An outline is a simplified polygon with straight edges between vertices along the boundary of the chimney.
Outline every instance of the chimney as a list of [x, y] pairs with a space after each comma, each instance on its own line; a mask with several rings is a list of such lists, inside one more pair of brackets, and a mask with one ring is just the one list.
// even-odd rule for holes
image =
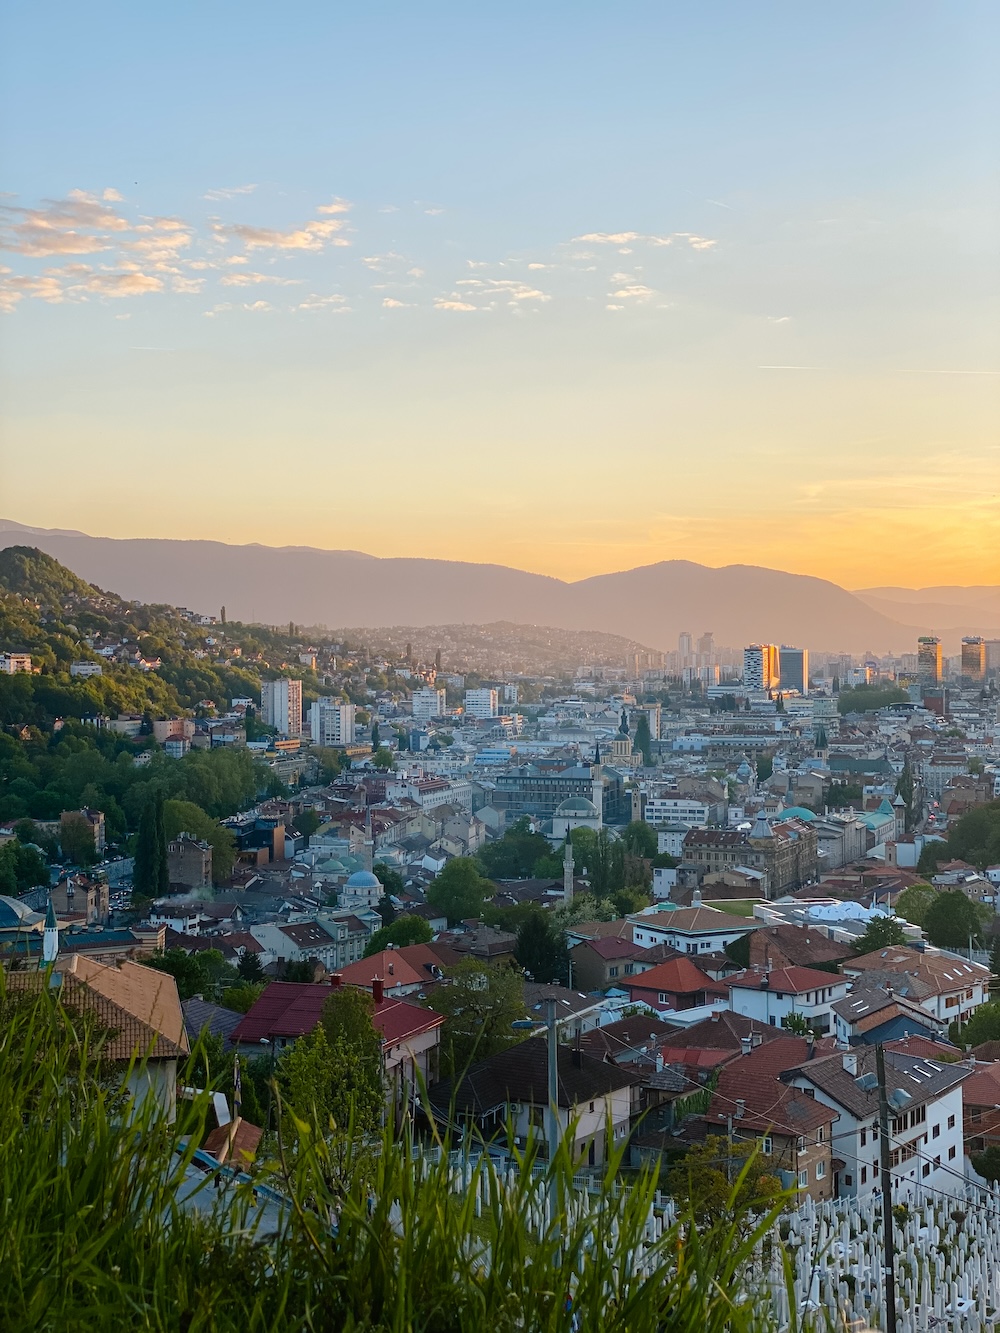
[[390, 960], [387, 967], [388, 975], [394, 976], [394, 962]]
[[748, 1055], [752, 1048], [752, 1041], [750, 1035], [741, 1037], [740, 1041], [741, 1047], [741, 1054]]
[[740, 1118], [744, 1117], [746, 1104], [745, 1099], [741, 1098], [735, 1098], [735, 1118]]
[[342, 975], [338, 973], [332, 973], [329, 978], [329, 984], [332, 988], [337, 989], [341, 988], [343, 984]]
[[573, 1066], [577, 1068], [582, 1068], [583, 1062], [583, 1055], [582, 1050], [578, 1047], [573, 1047], [571, 1053]]
[[855, 1052], [843, 1053], [842, 1059], [844, 1072], [853, 1077], [857, 1077], [857, 1056]]
[[752, 1034], [752, 1045], [755, 1050], [757, 1048], [762, 1044], [763, 1040], [762, 1033], [755, 1031]]
[[384, 983], [381, 977], [372, 977], [372, 995], [376, 1006], [380, 1005], [384, 999]]

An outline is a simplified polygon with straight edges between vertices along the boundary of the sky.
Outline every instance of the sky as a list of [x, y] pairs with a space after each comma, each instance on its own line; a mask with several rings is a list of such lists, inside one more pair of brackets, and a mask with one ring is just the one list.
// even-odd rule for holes
[[13, 5], [0, 8], [0, 515], [30, 524], [115, 536], [195, 537], [501, 563], [572, 579], [667, 559], [756, 564], [826, 577], [849, 587], [996, 583], [1000, 551], [1000, 173], [998, 167], [1000, 7], [987, 3], [674, 3], [314, 3]]

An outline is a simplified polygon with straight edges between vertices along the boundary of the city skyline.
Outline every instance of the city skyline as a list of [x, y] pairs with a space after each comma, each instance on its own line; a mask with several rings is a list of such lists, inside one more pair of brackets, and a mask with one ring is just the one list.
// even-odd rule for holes
[[19, 63], [5, 67], [6, 177], [2, 235], [3, 487], [18, 522], [119, 536], [172, 536], [491, 562], [571, 579], [678, 558], [716, 566], [743, 563], [821, 576], [849, 588], [984, 583], [983, 555], [1000, 547], [995, 487], [1000, 359], [995, 321], [997, 200], [987, 133], [999, 101], [985, 58], [998, 18], [981, 6], [947, 14], [931, 6], [884, 5], [864, 14], [817, 14], [773, 4], [704, 15], [644, 6], [616, 31], [594, 10], [512, 11], [507, 27], [449, 6], [348, 16], [312, 6], [276, 30], [259, 6], [197, 14], [198, 42], [113, 4], [45, 31], [31, 11], [7, 19]]

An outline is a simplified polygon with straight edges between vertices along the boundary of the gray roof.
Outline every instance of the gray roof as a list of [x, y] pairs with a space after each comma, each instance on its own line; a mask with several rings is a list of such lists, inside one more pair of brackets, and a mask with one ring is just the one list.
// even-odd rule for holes
[[[878, 1090], [862, 1091], [856, 1078], [876, 1071], [876, 1052], [874, 1047], [860, 1047], [852, 1050], [851, 1056], [856, 1058], [857, 1076], [851, 1074], [844, 1067], [844, 1053], [839, 1053], [814, 1060], [780, 1075], [784, 1081], [796, 1082], [801, 1078], [821, 1090], [833, 1101], [859, 1119], [866, 1119], [878, 1115]], [[885, 1049], [886, 1084], [889, 1095], [898, 1089], [908, 1093], [914, 1106], [929, 1101], [961, 1082], [973, 1072], [972, 1065], [960, 1063], [943, 1064], [933, 1060]]]
[[185, 1027], [192, 1047], [202, 1031], [206, 1029], [213, 1035], [223, 1037], [225, 1044], [229, 1045], [229, 1036], [244, 1016], [240, 1013], [195, 997], [181, 1003]]

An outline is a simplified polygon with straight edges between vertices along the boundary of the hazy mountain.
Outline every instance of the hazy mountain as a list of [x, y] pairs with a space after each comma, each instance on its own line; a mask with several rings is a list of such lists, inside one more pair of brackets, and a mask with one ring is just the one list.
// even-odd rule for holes
[[235, 546], [217, 542], [93, 537], [74, 531], [37, 529], [0, 519], [0, 546], [29, 543], [49, 553], [89, 581], [146, 602], [165, 602], [215, 614], [223, 604], [231, 617], [273, 624], [291, 621], [335, 627], [487, 622], [503, 620], [575, 630], [600, 630], [666, 649], [676, 648], [678, 632], [713, 630], [717, 644], [739, 646], [757, 640], [794, 643], [816, 649], [907, 651], [922, 628], [914, 613], [902, 624], [857, 596], [826, 580], [750, 566], [734, 565], [716, 569], [685, 561], [669, 561], [571, 583], [497, 565], [406, 558], [382, 559], [356, 552], [297, 547]]
[[942, 586], [913, 589], [894, 587], [882, 587], [859, 590], [853, 594], [878, 612], [891, 618], [932, 627], [927, 631], [940, 634], [952, 641], [962, 635], [980, 634], [989, 637], [1000, 637], [1000, 586], [979, 585], [970, 587]]

